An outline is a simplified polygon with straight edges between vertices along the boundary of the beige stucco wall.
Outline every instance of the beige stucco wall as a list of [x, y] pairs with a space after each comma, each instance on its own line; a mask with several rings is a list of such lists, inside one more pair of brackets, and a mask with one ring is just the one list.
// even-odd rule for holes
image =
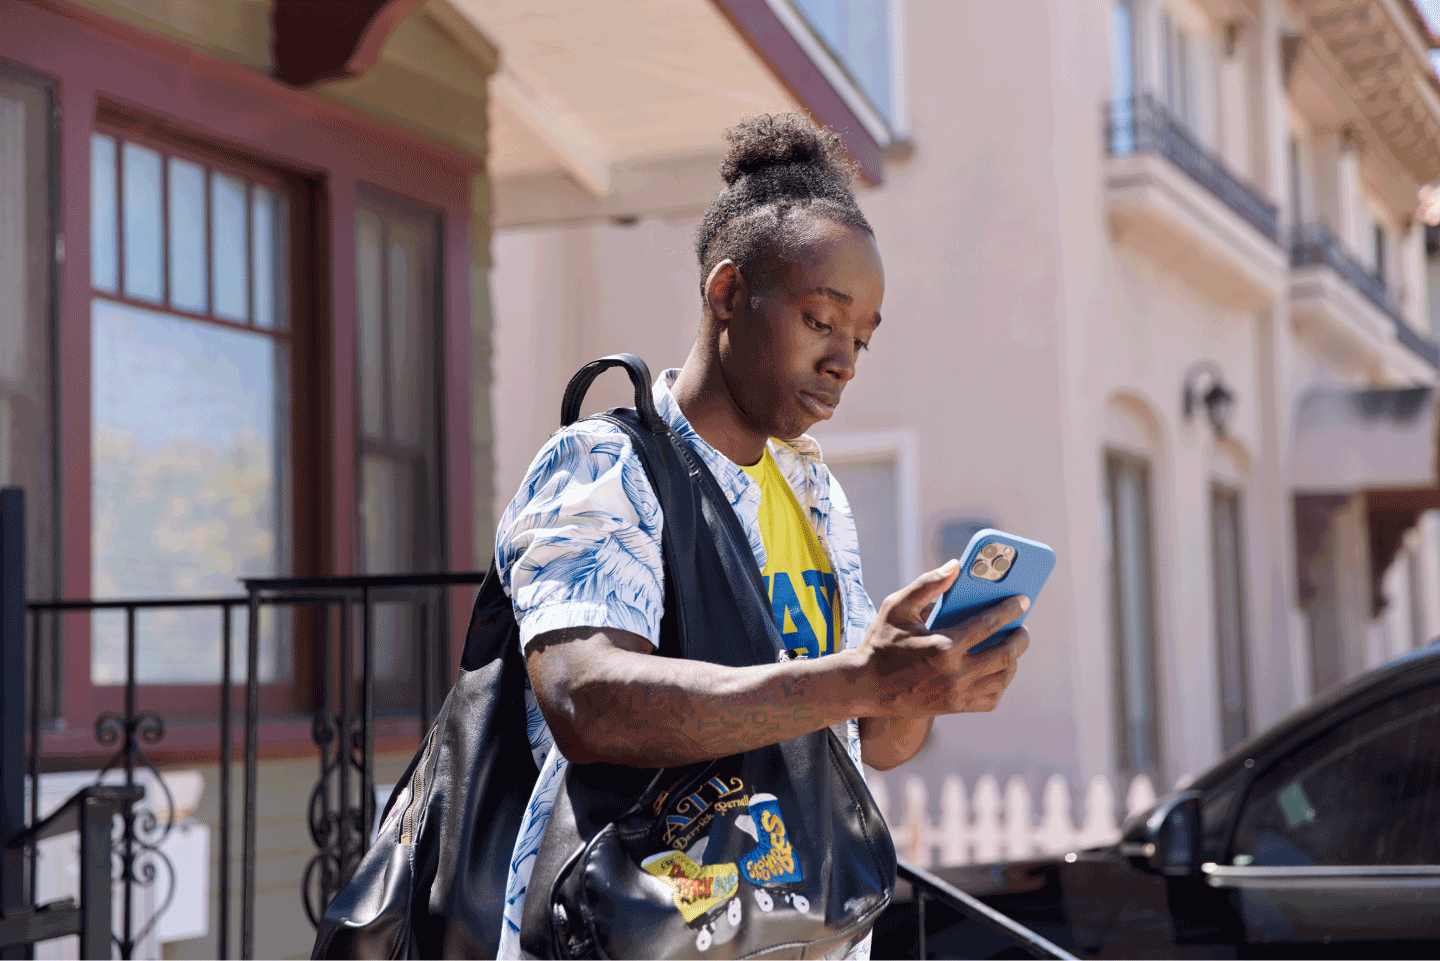
[[[1153, 466], [1162, 729], [1167, 778], [1197, 773], [1221, 750], [1210, 550], [1209, 485], [1215, 478], [1242, 486], [1245, 498], [1244, 561], [1253, 725], [1262, 728], [1310, 696], [1307, 618], [1296, 606], [1288, 454], [1294, 404], [1313, 385], [1377, 377], [1392, 384], [1415, 376], [1401, 356], [1393, 369], [1357, 371], [1295, 336], [1283, 286], [1266, 302], [1237, 309], [1228, 298], [1182, 277], [1181, 249], [1120, 243], [1107, 226], [1101, 105], [1110, 96], [1109, 5], [1101, 0], [1021, 0], [988, 7], [981, 25], [971, 4], [905, 4], [910, 159], [890, 165], [884, 186], [861, 195], [887, 267], [886, 320], [835, 418], [815, 431], [819, 441], [869, 431], [909, 431], [918, 452], [918, 569], [935, 566], [937, 524], [950, 517], [979, 515], [1054, 546], [1062, 559], [1031, 619], [1034, 641], [1015, 685], [995, 714], [940, 719], [936, 741], [906, 769], [929, 776], [1061, 772], [1074, 780], [1114, 768], [1112, 644], [1101, 510], [1105, 448], [1131, 439], [1116, 435], [1117, 408], [1142, 421]], [[698, 279], [689, 246], [697, 215], [647, 218], [632, 227], [596, 222], [560, 228], [500, 231], [495, 241], [496, 385], [505, 405], [496, 427], [496, 513], [505, 507], [535, 450], [555, 427], [563, 381], [584, 361], [613, 350], [633, 350], [657, 369], [681, 362], [699, 322]], [[1264, 0], [1219, 93], [1245, 108], [1216, 119], [1217, 144], [1285, 207], [1286, 111], [1277, 53], [1287, 11], [1278, 0]], [[1218, 363], [1237, 398], [1227, 441], [1216, 440], [1202, 416], [1186, 422], [1179, 403], [1186, 370], [1202, 357]], [[1368, 571], [1354, 558], [1339, 571], [1344, 604], [1364, 593]], [[1344, 623], [1348, 643], [1361, 644], [1369, 613], [1352, 612]], [[603, 404], [626, 401], [617, 383]]]

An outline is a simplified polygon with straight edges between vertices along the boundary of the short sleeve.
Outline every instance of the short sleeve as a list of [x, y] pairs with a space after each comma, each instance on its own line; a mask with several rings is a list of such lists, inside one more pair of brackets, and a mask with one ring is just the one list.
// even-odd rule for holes
[[663, 600], [662, 519], [657, 499], [628, 437], [617, 427], [598, 421], [583, 421], [554, 434], [538, 454], [496, 529], [496, 557], [502, 581], [514, 607], [523, 647], [540, 634], [566, 627], [604, 627], [630, 631], [658, 646]]

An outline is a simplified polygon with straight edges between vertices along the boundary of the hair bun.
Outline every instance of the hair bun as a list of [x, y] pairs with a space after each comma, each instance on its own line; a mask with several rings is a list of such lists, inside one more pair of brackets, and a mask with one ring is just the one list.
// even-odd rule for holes
[[799, 165], [818, 168], [841, 179], [846, 185], [853, 177], [853, 171], [836, 134], [827, 128], [819, 127], [803, 115], [792, 113], [758, 115], [744, 119], [725, 132], [730, 148], [720, 167], [721, 176], [727, 184], [735, 184], [740, 178], [776, 168]]

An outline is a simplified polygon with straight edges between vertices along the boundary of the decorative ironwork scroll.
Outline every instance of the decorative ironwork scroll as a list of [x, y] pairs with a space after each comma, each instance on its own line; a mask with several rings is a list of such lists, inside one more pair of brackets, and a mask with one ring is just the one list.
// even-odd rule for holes
[[[174, 899], [176, 883], [175, 866], [161, 848], [175, 824], [175, 800], [166, 782], [142, 746], [158, 744], [166, 733], [163, 718], [151, 711], [143, 711], [125, 716], [110, 710], [97, 717], [94, 727], [96, 740], [103, 746], [120, 745], [101, 771], [97, 782], [112, 770], [124, 768], [126, 786], [134, 786], [137, 769], [148, 769], [165, 797], [163, 820], [150, 805], [125, 804], [114, 841], [112, 854], [115, 864], [114, 884], [123, 885], [123, 907], [120, 931], [112, 936], [122, 958], [131, 959], [138, 944], [152, 932], [158, 920], [169, 908]], [[162, 881], [164, 894], [148, 919], [135, 930], [134, 895], [137, 888], [154, 888]]]

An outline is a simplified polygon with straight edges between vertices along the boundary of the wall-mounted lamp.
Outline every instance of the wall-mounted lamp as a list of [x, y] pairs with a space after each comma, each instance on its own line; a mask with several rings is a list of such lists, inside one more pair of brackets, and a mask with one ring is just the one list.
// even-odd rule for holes
[[1235, 400], [1235, 393], [1225, 385], [1219, 365], [1209, 360], [1200, 360], [1191, 365], [1185, 374], [1182, 397], [1182, 410], [1187, 423], [1193, 416], [1197, 405], [1203, 403], [1216, 438], [1224, 437]]

